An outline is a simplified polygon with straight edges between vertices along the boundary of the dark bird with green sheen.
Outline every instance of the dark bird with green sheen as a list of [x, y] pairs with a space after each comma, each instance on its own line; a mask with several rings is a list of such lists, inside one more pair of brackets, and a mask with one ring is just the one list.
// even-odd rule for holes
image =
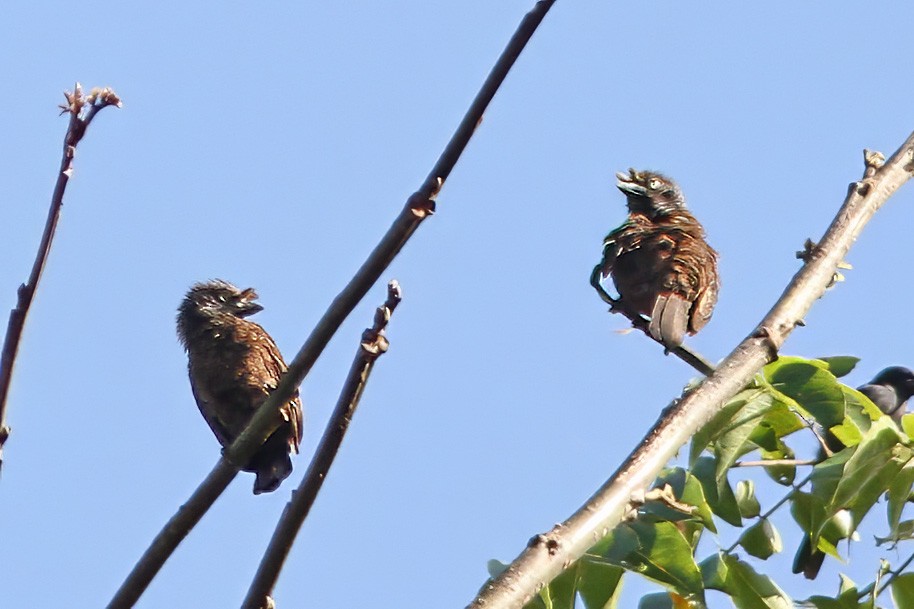
[[694, 334], [707, 324], [717, 301], [719, 284], [716, 253], [706, 241], [704, 228], [687, 209], [680, 187], [670, 178], [655, 172], [630, 169], [628, 174], [617, 173], [617, 187], [625, 194], [629, 213], [625, 223], [608, 234], [604, 241], [602, 261], [595, 270], [603, 279], [611, 275], [619, 297], [620, 305], [630, 312], [650, 316], [649, 333], [670, 349], [681, 344], [686, 333]]
[[[187, 352], [189, 373], [192, 391], [200, 411], [218, 440], [224, 447], [230, 445], [247, 425], [257, 409], [277, 386], [287, 367], [275, 342], [262, 327], [246, 318], [262, 310], [262, 306], [256, 303], [257, 293], [251, 288], [242, 290], [225, 281], [215, 280], [196, 284], [188, 292], [178, 309], [177, 324], [178, 335]], [[302, 406], [297, 392], [279, 410], [281, 424], [242, 469], [256, 474], [254, 494], [275, 491], [292, 470], [290, 454], [298, 451], [303, 429]]]
[[[914, 371], [906, 367], [892, 366], [881, 371], [869, 382], [856, 389], [868, 397], [882, 412], [899, 424], [903, 415], [907, 413], [907, 401], [914, 396]], [[816, 578], [824, 561], [825, 554], [817, 548], [813, 550], [811, 540], [807, 535], [803, 540], [795, 556], [793, 567], [793, 573], [803, 573], [806, 578], [811, 580]], [[833, 434], [826, 430], [824, 440], [830, 451], [837, 452], [845, 448], [844, 444]], [[820, 450], [819, 461], [824, 460], [827, 456], [824, 450]]]

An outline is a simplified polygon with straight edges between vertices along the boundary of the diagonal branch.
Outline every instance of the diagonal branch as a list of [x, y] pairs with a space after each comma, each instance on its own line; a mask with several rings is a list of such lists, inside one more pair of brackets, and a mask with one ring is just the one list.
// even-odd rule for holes
[[698, 429], [702, 427], [724, 403], [745, 386], [765, 363], [772, 361], [786, 338], [833, 281], [839, 265], [869, 219], [914, 172], [914, 136], [914, 132], [884, 166], [876, 155], [865, 153], [866, 169], [863, 179], [850, 185], [847, 197], [818, 246], [811, 248], [803, 266], [756, 329], [734, 349], [702, 383], [683, 398], [664, 409], [660, 419], [615, 473], [576, 513], [547, 533], [533, 537], [526, 548], [501, 575], [485, 585], [470, 607], [477, 609], [502, 609], [520, 607], [620, 522], [634, 493], [643, 491], [654, 480], [661, 469]]
[[201, 485], [158, 534], [108, 605], [109, 609], [132, 607], [170, 555], [226, 487], [239, 469], [231, 464], [244, 463], [268, 438], [277, 424], [275, 413], [301, 383], [338, 328], [390, 264], [424, 219], [434, 212], [436, 197], [467, 145], [489, 104], [522, 51], [556, 0], [538, 0], [534, 8], [525, 15], [433, 168], [417, 192], [411, 195], [392, 225], [347, 285], [333, 301], [289, 366], [289, 370], [268, 400], [260, 407], [248, 426], [223, 453], [223, 457]]
[[366, 329], [335, 408], [328, 422], [323, 436], [305, 475], [280, 519], [242, 605], [242, 609], [258, 609], [271, 606], [270, 596], [293, 543], [319, 492], [351, 422], [375, 362], [389, 347], [384, 331], [394, 310], [401, 300], [400, 288], [396, 280], [388, 283], [388, 296], [386, 302], [376, 310], [373, 327]]
[[81, 85], [77, 82], [72, 93], [65, 92], [67, 103], [60, 106], [62, 113], [69, 113], [70, 118], [63, 146], [63, 155], [46, 222], [36, 257], [27, 282], [19, 286], [17, 293], [17, 305], [10, 313], [7, 330], [0, 358], [0, 467], [2, 467], [2, 449], [11, 432], [6, 423], [6, 404], [16, 357], [27, 316], [49, 254], [59, 218], [66, 187], [72, 174], [76, 148], [96, 114], [106, 106], [122, 107], [121, 101], [113, 90], [93, 88], [84, 98]]

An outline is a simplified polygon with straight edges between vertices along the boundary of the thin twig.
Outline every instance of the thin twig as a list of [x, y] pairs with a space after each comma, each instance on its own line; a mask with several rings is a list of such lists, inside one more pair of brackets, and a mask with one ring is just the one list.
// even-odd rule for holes
[[[230, 464], [246, 463], [248, 459], [269, 437], [277, 424], [275, 413], [301, 383], [338, 328], [390, 264], [424, 219], [434, 212], [436, 197], [468, 143], [485, 110], [515, 62], [555, 0], [538, 0], [535, 6], [523, 19], [474, 99], [470, 107], [436, 163], [418, 191], [411, 195], [395, 221], [344, 289], [337, 295], [291, 363], [276, 389], [258, 410], [247, 427], [223, 453], [223, 457], [215, 468], [238, 467]], [[197, 491], [159, 534], [116, 593], [108, 608], [131, 608], [172, 552], [229, 483], [230, 477], [213, 497]], [[171, 527], [182, 511], [188, 514]], [[215, 469], [206, 480], [215, 479]], [[150, 553], [153, 546], [159, 550]]]
[[914, 136], [913, 132], [897, 152], [883, 166], [866, 155], [866, 169], [863, 180], [851, 184], [846, 199], [818, 246], [814, 247], [779, 299], [754, 331], [733, 350], [703, 382], [683, 398], [664, 409], [661, 418], [607, 482], [573, 515], [547, 533], [534, 536], [526, 548], [498, 577], [486, 584], [470, 606], [476, 609], [502, 609], [521, 607], [531, 600], [533, 596], [621, 521], [633, 494], [643, 492], [669, 460], [729, 399], [746, 386], [763, 365], [773, 360], [784, 341], [833, 281], [836, 270], [869, 219], [914, 172]]
[[601, 280], [601, 269], [599, 265], [592, 272], [590, 283], [602, 300], [611, 306], [609, 312], [621, 314], [630, 320], [633, 327], [643, 332], [647, 337], [664, 346], [668, 353], [672, 353], [704, 376], [709, 376], [714, 370], [714, 366], [699, 354], [684, 345], [680, 345], [670, 350], [661, 340], [656, 338], [650, 333], [648, 321], [644, 317], [622, 305], [619, 299], [613, 297], [603, 288]]
[[384, 331], [394, 310], [401, 300], [400, 288], [396, 280], [388, 283], [388, 294], [386, 302], [376, 310], [373, 327], [366, 329], [335, 408], [328, 422], [319, 445], [304, 477], [283, 512], [242, 605], [242, 609], [260, 609], [269, 605], [270, 596], [295, 539], [319, 492], [347, 431], [375, 362], [389, 347]]
[[[793, 484], [791, 490], [788, 492], [765, 512], [759, 516], [759, 521], [767, 519], [785, 503], [790, 499], [812, 479], [812, 474], [810, 474], [798, 483]], [[739, 539], [724, 551], [727, 555], [733, 552], [739, 544]]]
[[112, 105], [120, 108], [122, 103], [114, 91], [108, 88], [101, 89], [95, 88], [84, 98], [81, 85], [77, 81], [72, 92], [64, 92], [67, 103], [60, 106], [62, 113], [69, 113], [70, 119], [64, 141], [62, 159], [48, 214], [36, 257], [27, 282], [19, 286], [17, 293], [17, 305], [10, 313], [7, 330], [0, 358], [0, 467], [2, 467], [2, 449], [12, 430], [6, 423], [6, 406], [14, 365], [26, 319], [48, 257], [59, 218], [65, 190], [73, 171], [73, 166], [76, 148], [96, 114], [102, 109]]
[[[914, 560], [914, 552], [896, 569], [890, 571], [875, 596], [877, 597], [883, 593], [891, 584], [893, 580], [905, 570]], [[861, 590], [858, 598], [862, 599], [862, 598], [871, 593], [874, 587], [872, 584]]]
[[814, 460], [782, 459], [773, 459], [769, 460], [745, 461], [738, 461], [733, 464], [732, 467], [761, 467], [784, 466], [804, 466], [815, 465], [820, 461]]

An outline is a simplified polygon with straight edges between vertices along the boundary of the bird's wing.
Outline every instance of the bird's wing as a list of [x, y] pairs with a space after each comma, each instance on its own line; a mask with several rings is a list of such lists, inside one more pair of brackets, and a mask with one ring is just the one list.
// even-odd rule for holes
[[206, 391], [198, 388], [191, 374], [191, 384], [192, 392], [199, 409], [205, 420], [221, 445], [228, 446], [234, 438], [229, 432], [219, 417], [219, 409], [217, 406], [218, 401]]
[[857, 389], [865, 395], [884, 413], [888, 415], [893, 415], [900, 405], [898, 402], [898, 396], [893, 388], [880, 384], [866, 384]]
[[607, 278], [611, 273], [617, 259], [620, 254], [631, 251], [640, 247], [640, 239], [634, 238], [634, 233], [628, 229], [632, 228], [633, 224], [630, 220], [626, 222], [612, 231], [604, 238], [603, 247], [603, 255], [601, 263], [598, 265], [602, 278]]
[[717, 254], [704, 240], [689, 233], [680, 233], [675, 240], [678, 244], [672, 256], [671, 272], [667, 286], [673, 293], [680, 295], [692, 303], [689, 318], [689, 332], [695, 333], [705, 326], [710, 319], [718, 298], [719, 280], [717, 269]]
[[[262, 328], [258, 338], [261, 348], [254, 350], [259, 360], [259, 369], [265, 372], [264, 378], [260, 380], [260, 387], [268, 394], [275, 390], [281, 377], [287, 372], [287, 367], [276, 344]], [[294, 450], [298, 451], [303, 432], [303, 413], [298, 389], [296, 389], [290, 400], [279, 409], [283, 419], [290, 423], [293, 432], [291, 437]]]

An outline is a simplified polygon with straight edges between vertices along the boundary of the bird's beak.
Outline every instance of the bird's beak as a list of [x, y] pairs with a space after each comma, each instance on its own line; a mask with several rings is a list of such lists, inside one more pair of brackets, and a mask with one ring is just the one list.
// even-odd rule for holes
[[647, 195], [647, 189], [633, 180], [634, 176], [633, 174], [625, 174], [619, 171], [616, 175], [617, 179], [618, 177], [617, 188], [627, 195], [638, 196], [642, 197]]
[[237, 308], [237, 315], [243, 318], [257, 313], [263, 310], [262, 306], [254, 301], [257, 297], [256, 292], [251, 288], [249, 288], [242, 293], [242, 298], [238, 300], [235, 304]]
[[263, 310], [263, 306], [253, 302], [242, 301], [237, 304], [238, 310], [237, 315], [243, 318], [257, 313]]

